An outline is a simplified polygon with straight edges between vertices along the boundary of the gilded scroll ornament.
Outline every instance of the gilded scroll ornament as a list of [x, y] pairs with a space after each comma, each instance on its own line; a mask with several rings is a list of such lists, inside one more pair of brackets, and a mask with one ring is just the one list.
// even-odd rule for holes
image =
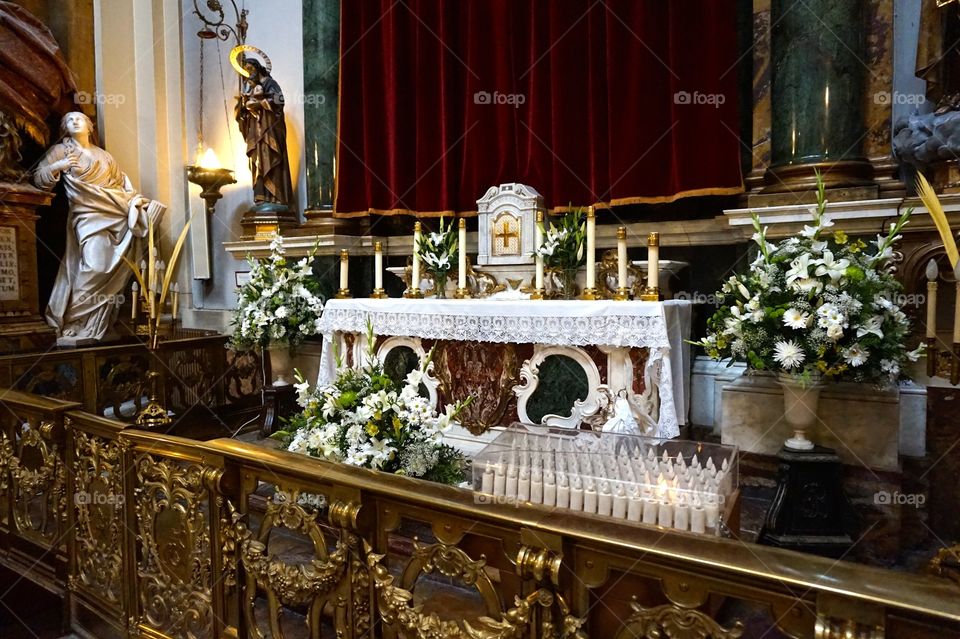
[[883, 628], [859, 623], [852, 620], [841, 620], [819, 615], [816, 621], [814, 639], [883, 639], [885, 635]]
[[928, 568], [928, 572], [937, 576], [951, 579], [960, 585], [960, 544], [954, 546], [940, 549], [937, 555], [929, 563]]
[[633, 612], [617, 635], [615, 639], [737, 639], [744, 633], [744, 626], [739, 620], [729, 629], [724, 628], [709, 616], [699, 610], [683, 608], [670, 603], [650, 608], [645, 608], [635, 600], [630, 603]]
[[137, 569], [139, 580], [140, 616], [138, 623], [169, 636], [185, 637], [189, 639], [214, 636], [214, 622], [211, 591], [212, 580], [209, 524], [205, 511], [208, 490], [204, 483], [204, 467], [195, 463], [181, 463], [144, 454], [138, 457], [136, 464], [137, 489], [136, 494], [137, 532], [142, 549]]
[[36, 428], [25, 422], [19, 426], [20, 430], [14, 453], [14, 444], [5, 438], [0, 454], [5, 458], [0, 463], [8, 468], [14, 519], [18, 530], [27, 534], [38, 535], [48, 543], [53, 543], [58, 539], [61, 525], [66, 519], [66, 472], [61, 460], [61, 449], [57, 442], [52, 441], [52, 424], [41, 422]]
[[75, 455], [73, 467], [75, 494], [74, 505], [76, 516], [75, 537], [76, 571], [73, 589], [82, 588], [112, 605], [121, 601], [122, 582], [124, 514], [123, 503], [121, 446], [117, 442], [93, 436], [74, 429]]

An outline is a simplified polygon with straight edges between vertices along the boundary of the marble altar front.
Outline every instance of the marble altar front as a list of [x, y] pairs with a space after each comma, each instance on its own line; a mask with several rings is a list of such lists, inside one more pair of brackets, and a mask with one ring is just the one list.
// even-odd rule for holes
[[332, 380], [336, 372], [336, 350], [347, 367], [361, 361], [367, 351], [366, 332], [369, 321], [376, 337], [375, 354], [389, 368], [400, 366], [403, 374], [435, 348], [425, 384], [432, 400], [446, 403], [473, 394], [477, 399], [463, 415], [463, 425], [475, 435], [514, 420], [557, 427], [576, 427], [583, 421], [602, 418], [610, 398], [625, 395], [642, 408], [649, 435], [676, 438], [688, 412], [690, 349], [684, 340], [689, 339], [692, 303], [674, 300], [661, 302], [478, 300], [337, 299], [328, 301], [321, 323], [324, 340], [318, 384]]

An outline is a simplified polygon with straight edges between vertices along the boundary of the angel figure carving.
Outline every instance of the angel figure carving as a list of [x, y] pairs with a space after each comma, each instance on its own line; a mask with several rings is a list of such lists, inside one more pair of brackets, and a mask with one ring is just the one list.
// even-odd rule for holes
[[84, 113], [70, 112], [61, 119], [60, 140], [49, 149], [34, 171], [33, 182], [40, 189], [51, 190], [62, 182], [69, 205], [66, 248], [46, 311], [46, 319], [57, 331], [61, 345], [101, 340], [111, 333], [130, 273], [123, 261], [124, 256], [136, 262], [137, 239], [146, 235], [149, 223], [157, 221], [166, 208], [163, 204], [145, 197], [136, 190], [110, 153], [97, 146], [93, 124]]

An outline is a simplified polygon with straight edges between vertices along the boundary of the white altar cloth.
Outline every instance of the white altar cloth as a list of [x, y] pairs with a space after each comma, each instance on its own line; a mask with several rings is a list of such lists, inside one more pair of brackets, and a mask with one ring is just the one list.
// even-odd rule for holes
[[509, 300], [408, 299], [402, 298], [377, 299], [357, 298], [327, 300], [319, 325], [324, 341], [318, 383], [322, 385], [334, 380], [336, 372], [331, 345], [334, 332], [365, 333], [370, 321], [375, 335], [418, 337], [424, 339], [502, 343], [626, 347], [644, 347], [649, 349], [648, 370], [653, 370], [660, 400], [659, 436], [674, 437], [679, 434], [678, 425], [685, 424], [689, 406], [690, 348], [685, 342], [691, 331], [692, 302], [684, 300], [670, 300], [662, 302], [623, 301]]

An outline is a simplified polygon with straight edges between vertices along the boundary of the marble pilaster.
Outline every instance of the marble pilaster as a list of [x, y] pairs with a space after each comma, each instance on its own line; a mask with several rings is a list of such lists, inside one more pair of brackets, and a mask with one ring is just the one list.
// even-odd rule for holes
[[339, 52], [340, 48], [339, 25], [340, 0], [303, 0], [304, 97], [304, 131], [305, 163], [307, 187], [307, 218], [314, 211], [331, 210], [333, 206], [338, 105]]
[[771, 50], [771, 166], [765, 177], [769, 192], [807, 190], [813, 183], [813, 169], [819, 168], [830, 187], [868, 185], [872, 183], [872, 166], [863, 157], [864, 137], [865, 44], [863, 34], [864, 2], [860, 0], [841, 2], [822, 0], [798, 3], [787, 0], [772, 0], [770, 21], [772, 25]]

